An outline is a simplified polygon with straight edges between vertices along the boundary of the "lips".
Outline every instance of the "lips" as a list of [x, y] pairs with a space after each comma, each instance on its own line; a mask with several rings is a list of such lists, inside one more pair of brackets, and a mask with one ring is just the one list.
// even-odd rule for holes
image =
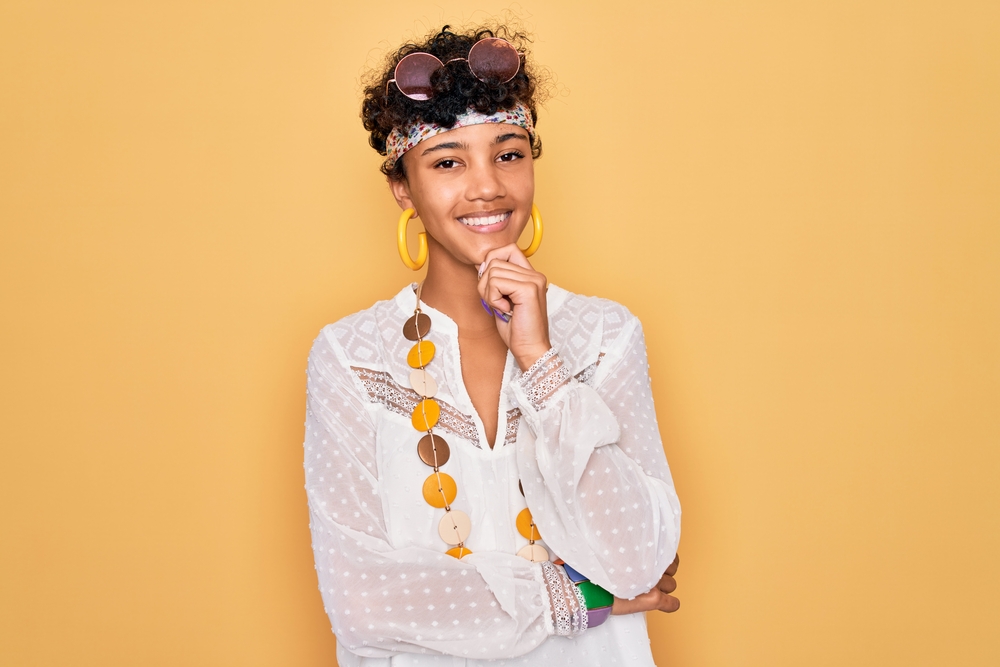
[[512, 211], [474, 213], [457, 218], [462, 224], [471, 227], [487, 227], [500, 224], [508, 220]]

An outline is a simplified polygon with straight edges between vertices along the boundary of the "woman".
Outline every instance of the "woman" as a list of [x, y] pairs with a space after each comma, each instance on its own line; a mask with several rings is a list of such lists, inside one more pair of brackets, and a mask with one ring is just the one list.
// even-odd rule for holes
[[[652, 664], [643, 611], [672, 611], [680, 511], [658, 433], [649, 384], [643, 334], [637, 319], [617, 303], [573, 294], [552, 285], [526, 259], [541, 241], [541, 221], [534, 209], [533, 161], [542, 148], [534, 129], [536, 82], [525, 63], [524, 37], [504, 30], [454, 33], [446, 28], [423, 43], [403, 46], [366, 93], [362, 114], [373, 147], [386, 158], [383, 169], [403, 214], [399, 232], [402, 259], [414, 269], [428, 263], [425, 281], [323, 329], [310, 354], [305, 459], [314, 551], [322, 596], [337, 637], [339, 665], [457, 665], [499, 658], [500, 664], [565, 665]], [[416, 261], [408, 255], [404, 229], [411, 218], [419, 218], [425, 230]], [[515, 243], [530, 219], [535, 239], [525, 253]]]

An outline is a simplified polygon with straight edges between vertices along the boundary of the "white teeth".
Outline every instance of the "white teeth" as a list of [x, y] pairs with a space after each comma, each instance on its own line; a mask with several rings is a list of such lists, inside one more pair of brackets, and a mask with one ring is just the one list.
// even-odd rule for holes
[[508, 215], [508, 213], [504, 213], [491, 216], [479, 217], [459, 218], [459, 221], [468, 226], [486, 226], [496, 224], [504, 220]]

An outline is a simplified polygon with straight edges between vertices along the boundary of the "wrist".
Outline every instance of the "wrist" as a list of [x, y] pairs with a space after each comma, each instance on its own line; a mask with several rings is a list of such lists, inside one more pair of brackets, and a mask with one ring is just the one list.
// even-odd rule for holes
[[526, 350], [519, 350], [513, 353], [516, 362], [523, 373], [532, 367], [538, 359], [545, 355], [552, 346], [548, 340], [543, 342]]

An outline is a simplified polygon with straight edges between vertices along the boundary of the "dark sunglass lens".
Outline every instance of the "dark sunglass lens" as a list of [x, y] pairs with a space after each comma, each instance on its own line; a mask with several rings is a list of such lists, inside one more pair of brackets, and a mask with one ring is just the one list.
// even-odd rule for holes
[[496, 81], [500, 83], [505, 83], [513, 78], [518, 72], [520, 65], [520, 56], [514, 46], [502, 38], [486, 38], [477, 42], [471, 49], [468, 56], [469, 66], [474, 75], [482, 81]]
[[415, 100], [426, 100], [433, 96], [433, 90], [430, 80], [432, 73], [442, 67], [441, 61], [433, 55], [419, 52], [410, 54], [401, 59], [394, 70], [394, 76], [397, 87], [406, 96]]

